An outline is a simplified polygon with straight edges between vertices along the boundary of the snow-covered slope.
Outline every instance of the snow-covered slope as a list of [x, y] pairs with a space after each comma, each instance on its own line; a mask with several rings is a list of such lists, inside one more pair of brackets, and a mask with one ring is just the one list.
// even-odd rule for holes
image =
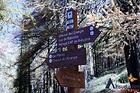
[[[99, 92], [103, 93], [100, 91], [107, 91], [104, 93], [109, 93], [109, 91], [112, 92], [110, 91], [115, 91], [111, 93], [115, 93], [116, 92], [117, 93], [118, 92], [120, 88], [129, 87], [129, 83], [121, 83], [117, 80], [119, 80], [121, 76], [125, 76], [127, 74], [127, 70], [126, 69], [121, 72], [122, 73], [117, 74], [113, 73], [111, 74], [107, 74], [99, 78], [95, 78], [88, 83], [89, 85], [89, 87], [81, 92], [84, 93], [94, 93]], [[105, 89], [106, 86], [108, 82], [109, 78], [111, 78], [111, 80], [112, 80], [115, 87], [115, 89], [111, 86], [113, 85], [110, 85], [110, 89]]]

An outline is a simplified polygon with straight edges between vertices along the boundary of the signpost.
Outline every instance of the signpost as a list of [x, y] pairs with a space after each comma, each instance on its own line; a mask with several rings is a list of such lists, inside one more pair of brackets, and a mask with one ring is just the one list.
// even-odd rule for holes
[[86, 27], [76, 30], [78, 31], [66, 32], [60, 33], [57, 38], [57, 43], [58, 47], [64, 47], [72, 45], [82, 44], [90, 42], [94, 42], [97, 37], [98, 37], [101, 32], [96, 28], [91, 25]]
[[[56, 78], [61, 86], [68, 87], [68, 93], [80, 93], [80, 88], [84, 88], [85, 86], [84, 78], [85, 80], [84, 73], [82, 72], [78, 72], [78, 65], [82, 65], [86, 64], [86, 49], [84, 48], [78, 49], [77, 45], [80, 44], [82, 44], [90, 42], [94, 42], [97, 37], [98, 37], [101, 32], [98, 29], [91, 25], [83, 28], [78, 29], [77, 20], [77, 14], [76, 10], [75, 10], [71, 8], [67, 12], [67, 28], [66, 26], [67, 32], [60, 33], [56, 39], [57, 39], [57, 47], [61, 49], [63, 47], [67, 47], [68, 51], [62, 52], [64, 51], [62, 51], [55, 53], [49, 53], [47, 63], [49, 67], [54, 68], [60, 68], [58, 72], [57, 70]], [[63, 68], [63, 67], [67, 67], [68, 68]], [[65, 0], [61, 0], [63, 1]]]
[[80, 49], [72, 51], [60, 52], [54, 53], [50, 53], [48, 57], [47, 63], [49, 67], [53, 68], [68, 67], [74, 66], [77, 65], [82, 65], [86, 64], [86, 50], [87, 49], [83, 48], [81, 49]]
[[82, 88], [86, 87], [85, 86], [84, 82], [85, 78], [84, 77], [84, 73], [82, 72], [78, 72], [72, 69], [63, 68], [65, 69], [61, 69], [57, 72], [56, 77], [60, 85], [66, 87]]
[[[78, 29], [78, 25], [77, 22], [78, 24], [77, 19], [77, 11], [71, 8], [71, 10], [70, 8], [67, 12], [67, 27], [66, 29], [69, 33], [69, 31], [74, 31]], [[80, 93], [80, 88], [78, 88], [68, 87], [68, 93]], [[73, 46], [69, 46], [68, 49], [69, 50], [77, 49], [77, 46], [71, 45]], [[76, 66], [72, 69], [77, 69], [74, 71], [78, 72], [78, 66]]]

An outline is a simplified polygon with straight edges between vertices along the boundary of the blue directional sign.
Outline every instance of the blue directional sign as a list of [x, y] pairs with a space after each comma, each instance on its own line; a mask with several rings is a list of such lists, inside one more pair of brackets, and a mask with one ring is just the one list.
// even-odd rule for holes
[[101, 32], [96, 28], [93, 26], [91, 25], [86, 27], [76, 30], [78, 31], [72, 31], [60, 33], [57, 38], [57, 46], [60, 47], [64, 47], [72, 45], [82, 44], [90, 42], [94, 42], [97, 37], [98, 37]]
[[47, 63], [49, 67], [54, 68], [65, 67], [69, 67], [77, 65], [85, 65], [86, 63], [86, 49], [84, 48], [82, 48], [77, 50], [71, 51], [61, 52], [53, 53], [49, 53]]

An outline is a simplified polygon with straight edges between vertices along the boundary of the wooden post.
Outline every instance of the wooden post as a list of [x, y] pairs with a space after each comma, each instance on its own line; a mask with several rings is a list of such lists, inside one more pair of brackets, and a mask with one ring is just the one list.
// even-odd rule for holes
[[70, 88], [69, 86], [68, 91], [68, 93], [80, 93], [80, 88]]
[[[67, 31], [71, 31], [72, 30], [76, 31], [78, 29], [78, 24], [77, 24], [77, 11], [75, 11], [76, 10], [70, 9], [71, 12], [70, 13], [72, 13], [72, 15], [69, 14], [69, 13], [67, 13], [67, 21], [69, 21], [69, 20], [73, 20], [73, 23], [72, 24], [73, 24], [73, 27], [72, 28], [67, 28]], [[80, 93], [80, 88], [72, 88], [72, 87], [68, 87], [68, 93]], [[73, 46], [68, 47], [68, 50], [74, 50], [78, 48], [78, 46], [77, 45], [73, 45]], [[75, 66], [72, 68], [73, 69], [78, 72], [78, 66]], [[67, 27], [70, 27], [68, 26], [69, 24], [67, 24]], [[71, 18], [72, 17], [72, 19]], [[68, 11], [69, 12], [69, 11]], [[69, 17], [70, 17], [70, 18]], [[71, 25], [71, 24], [70, 24]]]
[[126, 42], [130, 45], [125, 45], [124, 50], [125, 57], [127, 70], [128, 72], [128, 79], [130, 83], [131, 88], [139, 89], [139, 84], [140, 86], [139, 80], [140, 76], [139, 78], [139, 73], [137, 69], [139, 68], [139, 63], [137, 59], [139, 59], [136, 57], [138, 57], [137, 53], [136, 42], [132, 41], [129, 41], [126, 37]]
[[[68, 93], [80, 93], [80, 88], [76, 88], [68, 87]], [[72, 68], [74, 69], [74, 70], [78, 72], [78, 66], [76, 66]]]
[[[80, 88], [76, 88], [68, 87], [68, 93], [80, 93]], [[71, 69], [73, 69], [78, 72], [78, 66], [76, 66]]]

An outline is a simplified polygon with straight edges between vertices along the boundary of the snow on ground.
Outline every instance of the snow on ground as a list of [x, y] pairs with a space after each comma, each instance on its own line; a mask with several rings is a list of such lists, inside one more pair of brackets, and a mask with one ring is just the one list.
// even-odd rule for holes
[[[120, 73], [118, 74], [114, 73], [105, 75], [99, 78], [95, 78], [88, 83], [88, 88], [87, 88], [81, 92], [84, 93], [95, 93], [100, 92], [98, 93], [103, 93], [103, 92], [100, 91], [104, 91], [104, 93], [110, 93], [112, 92], [110, 91], [114, 91], [111, 93], [118, 93], [120, 92], [118, 92], [120, 88], [129, 87], [129, 83], [121, 83], [117, 80], [119, 80], [121, 76], [127, 75], [127, 70], [126, 69], [124, 70]], [[111, 81], [112, 79], [114, 86], [117, 88], [113, 89], [112, 85], [110, 85], [110, 89], [105, 89], [106, 86], [108, 82], [109, 78], [111, 78]], [[105, 92], [106, 91], [108, 92]]]

